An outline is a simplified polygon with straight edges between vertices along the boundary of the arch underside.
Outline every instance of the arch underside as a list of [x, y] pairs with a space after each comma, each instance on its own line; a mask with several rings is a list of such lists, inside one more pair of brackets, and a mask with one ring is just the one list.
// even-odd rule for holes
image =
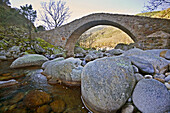
[[72, 33], [68, 39], [65, 46], [65, 50], [67, 51], [67, 55], [69, 56], [73, 56], [74, 54], [74, 47], [78, 39], [83, 33], [89, 29], [98, 25], [108, 25], [119, 28], [120, 29], [130, 36], [133, 41], [136, 42], [136, 39], [134, 35], [127, 29], [123, 26], [117, 23], [111, 21], [105, 20], [98, 20], [96, 21], [92, 21], [85, 24], [81, 26]]

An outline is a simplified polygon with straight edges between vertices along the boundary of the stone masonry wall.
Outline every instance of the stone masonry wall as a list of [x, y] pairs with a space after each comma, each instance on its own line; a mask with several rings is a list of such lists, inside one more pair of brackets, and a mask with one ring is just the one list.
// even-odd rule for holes
[[170, 20], [166, 19], [161, 19], [145, 17], [136, 16], [128, 15], [113, 14], [103, 13], [95, 13], [97, 14], [92, 14], [73, 21], [67, 24], [53, 30], [43, 32], [38, 34], [38, 36], [44, 39], [48, 42], [54, 45], [63, 47], [69, 52], [67, 53], [73, 54], [74, 46], [76, 42], [80, 35], [90, 28], [99, 25], [110, 25], [118, 28], [122, 30], [126, 33], [135, 41], [136, 45], [140, 48], [146, 49], [161, 48], [170, 48], [169, 45], [169, 36], [163, 37], [165, 38], [159, 37], [146, 37], [149, 35], [159, 31], [162, 31], [168, 34], [170, 34]]

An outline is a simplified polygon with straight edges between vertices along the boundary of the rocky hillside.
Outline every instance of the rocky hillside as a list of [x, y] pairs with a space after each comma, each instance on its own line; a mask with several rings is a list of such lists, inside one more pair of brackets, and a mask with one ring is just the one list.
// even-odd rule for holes
[[100, 28], [102, 27], [99, 28], [101, 29], [96, 28], [97, 30], [92, 29], [92, 33], [91, 31], [86, 32], [80, 37], [79, 42], [80, 46], [87, 48], [103, 48], [108, 47], [113, 48], [119, 43], [124, 43], [126, 44], [133, 43], [133, 40], [125, 33], [119, 29], [114, 27], [107, 26], [107, 27]]
[[[52, 54], [54, 58], [55, 57], [54, 54], [57, 55], [55, 54], [61, 53], [62, 49], [60, 49], [48, 43], [42, 39], [38, 37], [32, 37], [32, 39], [28, 38], [28, 31], [27, 26], [26, 24], [28, 20], [23, 16], [19, 14], [19, 11], [8, 6], [0, 5], [0, 59], [11, 59], [19, 57], [25, 54], [41, 54], [45, 55], [50, 58]], [[32, 34], [34, 31], [34, 29], [31, 30], [33, 31]]]
[[[4, 27], [11, 26], [15, 26], [22, 27], [26, 28], [26, 24], [28, 20], [23, 16], [20, 14], [19, 13], [19, 9], [12, 8], [9, 6], [4, 5], [0, 5], [0, 26]], [[33, 23], [32, 25], [34, 26]]]
[[142, 13], [136, 14], [139, 16], [144, 16], [156, 18], [161, 18], [170, 19], [170, 8], [168, 8], [168, 9], [160, 11], [156, 11], [150, 12]]

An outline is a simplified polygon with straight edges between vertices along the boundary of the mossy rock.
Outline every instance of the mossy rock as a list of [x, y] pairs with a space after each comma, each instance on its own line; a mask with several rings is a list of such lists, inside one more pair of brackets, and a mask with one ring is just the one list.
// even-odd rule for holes
[[31, 66], [40, 66], [45, 62], [49, 60], [45, 57], [41, 55], [35, 54], [28, 54], [30, 55], [25, 55], [22, 57], [17, 58], [14, 62], [13, 61], [10, 67], [11, 68], [17, 68]]

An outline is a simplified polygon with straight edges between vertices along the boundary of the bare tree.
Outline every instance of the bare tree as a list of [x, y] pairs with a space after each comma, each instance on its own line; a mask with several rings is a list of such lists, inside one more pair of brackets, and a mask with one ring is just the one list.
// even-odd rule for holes
[[170, 1], [168, 0], [149, 0], [144, 6], [144, 12], [153, 11], [159, 9], [163, 10], [169, 8], [170, 8]]
[[62, 25], [63, 23], [64, 22], [69, 18], [71, 13], [69, 11], [69, 7], [66, 6], [66, 2], [61, 0], [60, 0], [56, 2], [54, 0], [50, 0], [47, 4], [47, 2], [42, 2], [41, 5], [43, 9], [43, 12], [41, 12], [42, 21], [45, 23], [47, 28], [50, 29], [56, 28]]

